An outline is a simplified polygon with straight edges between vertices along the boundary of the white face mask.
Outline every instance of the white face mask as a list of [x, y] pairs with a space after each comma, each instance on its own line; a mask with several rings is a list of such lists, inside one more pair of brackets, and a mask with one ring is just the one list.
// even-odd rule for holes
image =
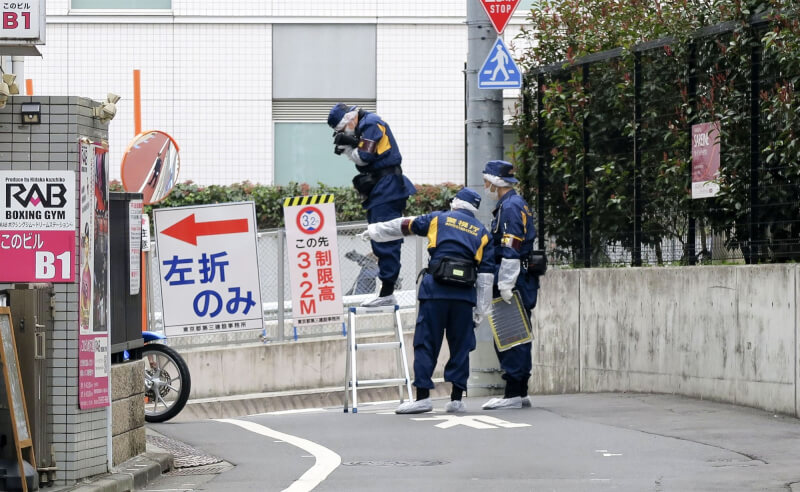
[[[485, 190], [487, 198], [491, 199], [496, 201], [499, 200], [499, 195], [497, 187], [493, 185], [491, 185], [487, 187], [486, 186]], [[494, 188], [494, 190], [491, 189]]]
[[343, 131], [347, 135], [352, 135], [355, 133], [355, 129], [358, 122], [358, 111], [356, 110], [345, 114], [340, 122], [335, 129], [338, 131]]

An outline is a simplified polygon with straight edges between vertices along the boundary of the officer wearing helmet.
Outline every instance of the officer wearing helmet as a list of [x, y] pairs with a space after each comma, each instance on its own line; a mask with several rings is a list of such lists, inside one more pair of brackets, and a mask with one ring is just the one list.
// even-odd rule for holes
[[[501, 297], [506, 302], [510, 303], [515, 289], [520, 295], [521, 300], [529, 319], [536, 304], [539, 285], [539, 274], [533, 266], [532, 256], [536, 234], [533, 215], [527, 203], [512, 187], [519, 181], [513, 176], [513, 167], [511, 163], [500, 160], [487, 162], [483, 171], [484, 187], [487, 197], [497, 200], [490, 229], [494, 248], [496, 270], [494, 296]], [[491, 398], [481, 407], [484, 409], [519, 408], [532, 406], [527, 394], [530, 375], [532, 367], [532, 343], [528, 342], [501, 352], [495, 347], [506, 383], [503, 398]]]
[[[330, 110], [327, 123], [334, 131], [334, 152], [338, 155], [344, 155], [354, 162], [358, 173], [353, 179], [354, 186], [362, 198], [362, 206], [367, 212], [367, 220], [369, 224], [390, 220], [402, 217], [408, 197], [416, 192], [414, 185], [403, 173], [401, 166], [402, 157], [389, 125], [377, 115], [339, 102]], [[378, 260], [381, 287], [378, 297], [364, 302], [362, 306], [380, 306], [397, 304], [393, 292], [399, 276], [402, 238], [384, 243], [371, 242], [372, 250]]]
[[452, 384], [451, 399], [444, 409], [451, 414], [467, 411], [462, 400], [469, 376], [469, 354], [476, 346], [474, 330], [490, 309], [494, 271], [494, 254], [490, 234], [476, 217], [481, 198], [475, 191], [463, 187], [456, 195], [451, 204], [451, 210], [446, 212], [439, 211], [416, 217], [403, 217], [389, 221], [370, 224], [361, 237], [377, 242], [396, 240], [410, 234], [428, 237], [430, 258], [418, 291], [419, 309], [414, 338], [414, 385], [416, 389], [416, 400], [403, 403], [394, 411], [399, 414], [413, 414], [433, 411], [430, 392], [434, 387], [432, 376], [445, 335], [451, 355], [444, 369], [444, 379]]

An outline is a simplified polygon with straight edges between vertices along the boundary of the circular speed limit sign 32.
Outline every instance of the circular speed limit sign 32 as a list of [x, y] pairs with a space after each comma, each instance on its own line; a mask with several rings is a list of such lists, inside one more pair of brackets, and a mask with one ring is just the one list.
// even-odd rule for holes
[[324, 216], [318, 208], [312, 206], [308, 206], [299, 211], [297, 215], [296, 222], [298, 229], [302, 232], [310, 235], [318, 232], [324, 226]]

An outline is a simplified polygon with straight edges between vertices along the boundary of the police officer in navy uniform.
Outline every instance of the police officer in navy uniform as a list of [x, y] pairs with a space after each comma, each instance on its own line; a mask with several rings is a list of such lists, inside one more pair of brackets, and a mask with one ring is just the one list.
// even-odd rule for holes
[[[496, 270], [494, 296], [501, 297], [506, 302], [510, 303], [515, 289], [519, 293], [524, 308], [527, 312], [529, 319], [536, 304], [539, 285], [539, 275], [529, 272], [528, 261], [533, 250], [536, 233], [534, 226], [534, 218], [527, 203], [512, 187], [519, 181], [513, 176], [513, 165], [505, 161], [495, 160], [487, 163], [483, 171], [484, 186], [487, 197], [498, 200], [490, 227], [494, 248]], [[500, 352], [495, 348], [503, 372], [503, 378], [506, 382], [503, 398], [492, 398], [483, 405], [483, 409], [519, 408], [532, 406], [527, 394], [532, 365], [532, 343], [528, 342]]]
[[[339, 102], [330, 111], [327, 122], [335, 131], [334, 136], [335, 154], [344, 155], [354, 162], [359, 174], [353, 178], [353, 184], [363, 199], [362, 206], [367, 212], [367, 223], [372, 224], [402, 217], [408, 197], [416, 192], [414, 185], [403, 173], [401, 167], [402, 156], [388, 124], [377, 115]], [[372, 249], [378, 261], [381, 288], [377, 298], [363, 302], [362, 306], [379, 306], [396, 304], [394, 289], [399, 276], [402, 239], [383, 243], [371, 242]]]
[[494, 254], [490, 234], [475, 216], [481, 201], [479, 193], [463, 187], [456, 195], [451, 204], [451, 210], [446, 212], [437, 211], [423, 216], [402, 218], [391, 221], [371, 224], [361, 236], [376, 241], [395, 240], [409, 234], [427, 236], [430, 259], [419, 288], [419, 308], [414, 337], [414, 385], [416, 389], [416, 400], [403, 403], [395, 411], [399, 414], [427, 413], [433, 409], [429, 391], [434, 388], [432, 376], [445, 335], [451, 355], [444, 369], [444, 379], [452, 384], [451, 399], [444, 409], [450, 413], [459, 413], [467, 411], [462, 400], [469, 376], [469, 354], [476, 346], [474, 328], [479, 324], [490, 308], [494, 269]]

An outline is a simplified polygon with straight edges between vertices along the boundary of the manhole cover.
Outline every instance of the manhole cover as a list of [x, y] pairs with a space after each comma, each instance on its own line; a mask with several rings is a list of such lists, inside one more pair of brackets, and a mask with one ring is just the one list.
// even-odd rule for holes
[[445, 461], [431, 460], [397, 460], [395, 461], [355, 461], [342, 463], [342, 465], [347, 466], [394, 466], [398, 467], [415, 466], [435, 466], [448, 464], [449, 462]]
[[217, 457], [210, 455], [187, 444], [162, 436], [147, 435], [146, 438], [149, 443], [160, 448], [174, 456], [174, 468], [183, 468], [203, 466], [222, 462], [223, 460]]

